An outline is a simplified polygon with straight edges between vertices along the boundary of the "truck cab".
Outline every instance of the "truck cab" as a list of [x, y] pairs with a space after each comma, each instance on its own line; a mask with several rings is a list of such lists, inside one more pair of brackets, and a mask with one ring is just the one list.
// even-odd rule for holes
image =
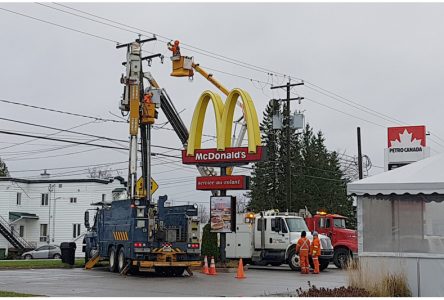
[[356, 230], [346, 229], [346, 222], [347, 218], [341, 215], [335, 214], [328, 214], [324, 212], [320, 212], [311, 217], [306, 217], [305, 220], [310, 231], [316, 231], [319, 233], [327, 235], [331, 240], [334, 250], [333, 263], [339, 268], [343, 268], [352, 257], [357, 257], [358, 248], [357, 239], [357, 234]]
[[[237, 219], [236, 232], [227, 234], [227, 244], [226, 249], [228, 258], [238, 258], [242, 257], [247, 263], [262, 265], [269, 264], [275, 266], [288, 263], [291, 269], [296, 270], [300, 268], [299, 263], [299, 258], [295, 250], [295, 246], [303, 231], [307, 231], [307, 237], [311, 242], [313, 238], [303, 218], [291, 213], [281, 213], [274, 210], [254, 214], [250, 213], [246, 214], [238, 214]], [[326, 269], [333, 256], [333, 248], [329, 238], [324, 235], [318, 235], [321, 243], [320, 270]]]

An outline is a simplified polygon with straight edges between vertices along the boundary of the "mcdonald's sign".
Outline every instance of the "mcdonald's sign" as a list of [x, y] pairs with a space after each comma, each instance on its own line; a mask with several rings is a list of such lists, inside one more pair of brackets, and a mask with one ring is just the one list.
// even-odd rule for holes
[[[249, 161], [257, 161], [262, 159], [262, 152], [260, 132], [257, 114], [252, 100], [250, 96], [246, 91], [236, 88], [228, 94], [225, 105], [219, 95], [210, 91], [204, 91], [200, 97], [194, 111], [190, 132], [187, 149], [182, 152], [182, 159], [184, 164], [194, 164], [223, 162], [227, 163], [231, 162], [246, 163]], [[248, 143], [248, 147], [243, 147], [231, 148], [231, 139], [234, 111], [238, 100], [242, 103], [244, 116], [247, 127]], [[216, 124], [217, 149], [201, 149], [202, 133], [207, 108], [210, 101], [214, 109]]]

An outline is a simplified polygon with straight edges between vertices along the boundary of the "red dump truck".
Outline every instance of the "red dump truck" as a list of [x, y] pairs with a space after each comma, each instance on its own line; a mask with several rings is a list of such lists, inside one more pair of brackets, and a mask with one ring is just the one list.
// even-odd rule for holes
[[333, 263], [339, 268], [343, 268], [348, 261], [353, 257], [357, 257], [358, 247], [357, 233], [356, 230], [346, 229], [346, 217], [336, 214], [331, 214], [324, 212], [319, 212], [312, 216], [310, 213], [306, 214], [304, 218], [310, 231], [316, 231], [329, 237], [330, 237], [334, 250]]

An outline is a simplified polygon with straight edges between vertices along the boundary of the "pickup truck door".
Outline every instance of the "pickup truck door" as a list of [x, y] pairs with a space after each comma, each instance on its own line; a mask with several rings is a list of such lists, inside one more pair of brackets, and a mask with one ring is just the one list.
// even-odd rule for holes
[[270, 219], [271, 225], [267, 229], [266, 233], [265, 244], [267, 249], [286, 249], [289, 243], [289, 232], [284, 219], [280, 217], [274, 217]]

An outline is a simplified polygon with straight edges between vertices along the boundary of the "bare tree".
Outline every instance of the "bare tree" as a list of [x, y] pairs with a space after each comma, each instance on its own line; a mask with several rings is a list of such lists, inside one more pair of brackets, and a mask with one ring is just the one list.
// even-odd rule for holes
[[96, 167], [92, 168], [88, 168], [88, 176], [89, 178], [106, 179], [114, 177], [112, 175], [113, 170], [111, 169], [103, 169]]
[[205, 224], [208, 223], [210, 217], [209, 212], [206, 205], [202, 204], [199, 204], [198, 211], [198, 216], [199, 214], [201, 224]]
[[238, 195], [236, 201], [236, 211], [237, 213], [241, 213], [246, 212], [246, 210], [249, 200], [245, 195]]

